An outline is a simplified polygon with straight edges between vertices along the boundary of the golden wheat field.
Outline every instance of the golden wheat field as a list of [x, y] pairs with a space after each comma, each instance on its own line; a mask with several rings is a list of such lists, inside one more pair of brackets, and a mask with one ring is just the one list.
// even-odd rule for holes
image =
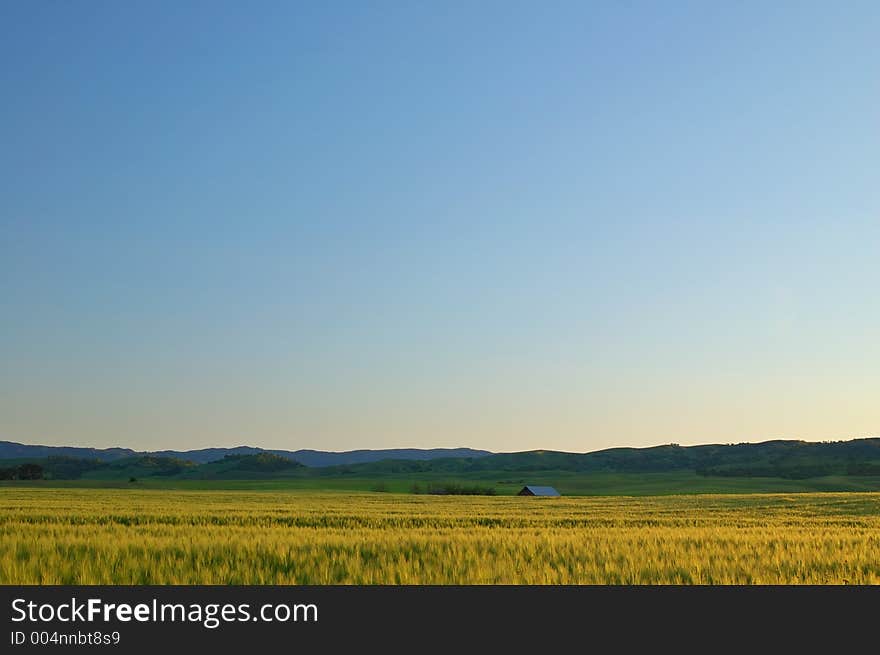
[[453, 497], [305, 492], [192, 491], [4, 488], [0, 490], [0, 583], [7, 584], [554, 584], [778, 584], [804, 583], [863, 584], [880, 582], [880, 493], [569, 498]]

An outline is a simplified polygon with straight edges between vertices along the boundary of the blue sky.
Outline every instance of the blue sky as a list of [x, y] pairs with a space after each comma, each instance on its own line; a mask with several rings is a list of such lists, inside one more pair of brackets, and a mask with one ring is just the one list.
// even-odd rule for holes
[[773, 438], [835, 439], [880, 434], [880, 256], [880, 9], [875, 2], [389, 3], [6, 2], [0, 13], [0, 438], [27, 442], [153, 448], [234, 445], [332, 449], [465, 445], [502, 451], [541, 448], [582, 451], [618, 445], [755, 441]]

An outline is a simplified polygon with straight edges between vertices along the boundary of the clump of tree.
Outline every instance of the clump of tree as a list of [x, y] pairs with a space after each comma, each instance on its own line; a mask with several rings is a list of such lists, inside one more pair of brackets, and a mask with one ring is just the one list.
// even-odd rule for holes
[[192, 462], [178, 458], [155, 456], [150, 455], [131, 458], [120, 459], [108, 464], [108, 468], [115, 472], [115, 476], [124, 479], [124, 476], [133, 473], [144, 477], [161, 476], [172, 476], [192, 470], [196, 465]]
[[416, 483], [411, 487], [411, 493], [417, 494], [424, 493], [434, 495], [482, 495], [493, 496], [497, 494], [495, 490], [492, 486], [472, 485], [465, 485], [453, 482], [446, 482], [442, 483], [428, 483], [423, 491], [421, 486]]
[[303, 465], [294, 460], [271, 453], [264, 453], [244, 455], [227, 455], [221, 460], [225, 463], [233, 464], [236, 469], [242, 471], [265, 472], [274, 472], [296, 468], [302, 468]]
[[109, 467], [109, 464], [96, 459], [86, 459], [63, 456], [51, 456], [46, 459], [44, 477], [56, 479], [79, 479], [84, 473]]
[[29, 463], [25, 463], [14, 467], [4, 468], [0, 468], [0, 480], [38, 480], [44, 478], [44, 472], [43, 467], [37, 464]]

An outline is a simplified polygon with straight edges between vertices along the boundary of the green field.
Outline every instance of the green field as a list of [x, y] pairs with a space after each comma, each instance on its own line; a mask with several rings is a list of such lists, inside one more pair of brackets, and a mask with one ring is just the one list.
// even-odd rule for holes
[[880, 493], [831, 493], [565, 497], [552, 499], [510, 497], [440, 496], [336, 491], [64, 488], [19, 485], [0, 488], [0, 584], [489, 584], [493, 583], [578, 584], [799, 584], [869, 584], [880, 582]]
[[380, 472], [368, 476], [362, 473], [321, 475], [321, 468], [300, 477], [265, 477], [261, 479], [196, 479], [157, 477], [138, 477], [134, 483], [127, 478], [85, 478], [73, 480], [0, 481], [0, 488], [95, 488], [195, 490], [292, 490], [370, 492], [380, 489], [396, 494], [409, 494], [416, 484], [424, 490], [428, 485], [449, 482], [462, 485], [478, 485], [490, 489], [497, 495], [514, 495], [526, 484], [548, 485], [556, 487], [564, 496], [714, 494], [880, 491], [880, 476], [857, 476], [833, 475], [801, 479], [790, 479], [775, 477], [705, 477], [690, 471], [678, 471], [647, 473], [585, 472], [559, 470], [523, 471], [435, 472], [429, 471], [411, 475]]

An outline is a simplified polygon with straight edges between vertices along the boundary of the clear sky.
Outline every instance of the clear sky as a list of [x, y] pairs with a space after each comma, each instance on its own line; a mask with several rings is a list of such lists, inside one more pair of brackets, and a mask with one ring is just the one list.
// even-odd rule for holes
[[10, 0], [0, 6], [0, 439], [37, 443], [149, 449], [239, 445], [329, 449], [466, 446], [505, 451], [539, 448], [584, 451], [619, 445], [756, 441], [774, 438], [837, 439], [880, 434], [880, 8], [877, 2], [141, 2]]

